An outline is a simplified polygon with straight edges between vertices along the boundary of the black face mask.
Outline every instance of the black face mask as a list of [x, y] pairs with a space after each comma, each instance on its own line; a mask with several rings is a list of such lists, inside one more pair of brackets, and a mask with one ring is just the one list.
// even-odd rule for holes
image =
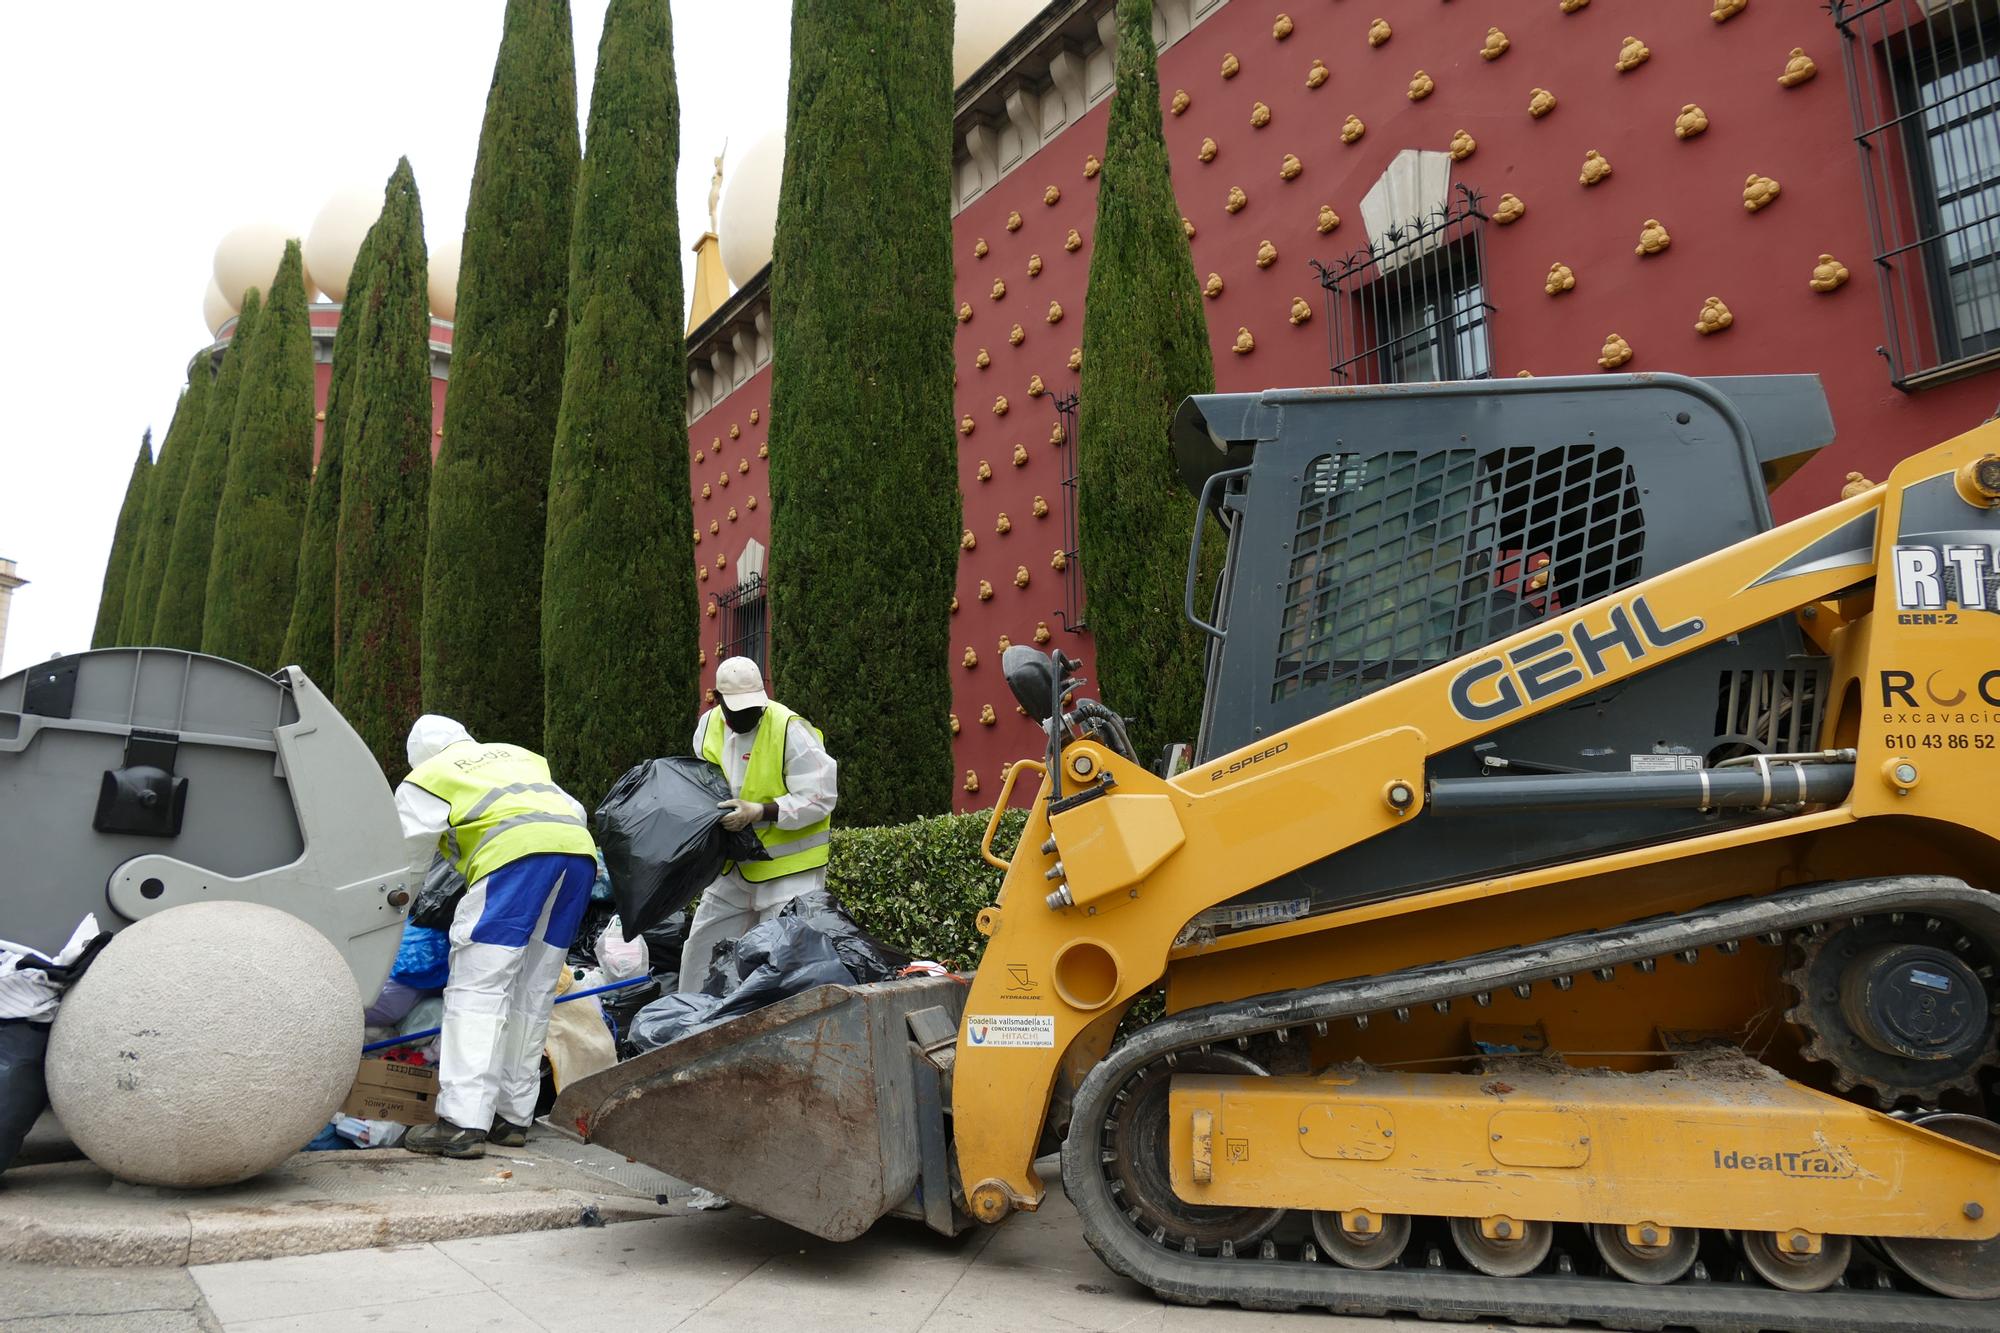
[[739, 710], [732, 710], [725, 703], [722, 708], [726, 724], [732, 732], [740, 735], [752, 733], [759, 726], [764, 710], [761, 706]]

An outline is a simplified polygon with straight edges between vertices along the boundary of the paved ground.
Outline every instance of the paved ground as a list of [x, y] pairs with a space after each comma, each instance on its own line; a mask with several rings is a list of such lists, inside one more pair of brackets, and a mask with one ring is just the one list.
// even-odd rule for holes
[[[55, 1265], [102, 1266], [187, 1265], [574, 1226], [584, 1217], [612, 1221], [659, 1216], [687, 1187], [621, 1156], [538, 1129], [525, 1149], [491, 1151], [483, 1160], [451, 1161], [390, 1149], [299, 1153], [278, 1169], [233, 1187], [194, 1191], [127, 1185], [85, 1160], [53, 1161], [10, 1169], [0, 1180], [0, 1259]], [[0, 1302], [0, 1319], [12, 1312]]]
[[1042, 1211], [950, 1241], [911, 1225], [885, 1224], [856, 1243], [830, 1245], [739, 1209], [695, 1214], [675, 1204], [669, 1217], [604, 1226], [162, 1270], [79, 1270], [0, 1265], [0, 1331], [43, 1330], [281, 1333], [365, 1330], [536, 1333], [540, 1330], [639, 1329], [702, 1333], [777, 1329], [811, 1333], [941, 1333], [947, 1330], [1090, 1333], [1376, 1333], [1431, 1326], [1412, 1321], [1375, 1321], [1169, 1307], [1104, 1269], [1080, 1240], [1074, 1213], [1058, 1193]]

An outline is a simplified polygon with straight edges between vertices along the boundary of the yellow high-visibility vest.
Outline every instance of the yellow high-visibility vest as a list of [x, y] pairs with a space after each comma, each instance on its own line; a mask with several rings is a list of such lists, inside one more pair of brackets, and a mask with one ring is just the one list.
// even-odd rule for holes
[[594, 856], [596, 849], [588, 828], [551, 777], [547, 761], [533, 752], [513, 745], [460, 742], [450, 746], [412, 772], [405, 780], [449, 803], [451, 825], [440, 839], [441, 850], [470, 885], [512, 861], [537, 853], [561, 853]]
[[[739, 798], [754, 803], [770, 802], [787, 793], [784, 770], [787, 729], [794, 722], [809, 728], [823, 743], [823, 732], [779, 703], [767, 703], [752, 742]], [[830, 816], [799, 830], [783, 830], [774, 823], [759, 823], [752, 828], [772, 859], [739, 863], [736, 868], [747, 882], [762, 882], [828, 864], [830, 837]], [[702, 750], [703, 757], [721, 768], [725, 726], [721, 707], [710, 709]]]

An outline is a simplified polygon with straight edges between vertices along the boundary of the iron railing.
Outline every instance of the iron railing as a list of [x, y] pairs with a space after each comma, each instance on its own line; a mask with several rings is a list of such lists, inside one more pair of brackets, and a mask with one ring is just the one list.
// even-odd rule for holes
[[2000, 0], [1830, 0], [1828, 9], [1839, 32], [1886, 332], [1881, 351], [1897, 389], [1916, 389], [2000, 364]]
[[756, 662], [760, 670], [768, 676], [768, 606], [763, 578], [760, 574], [752, 574], [742, 582], [719, 595], [716, 600], [718, 607], [727, 618], [728, 633], [723, 652], [723, 657], [744, 656]]
[[1065, 568], [1062, 573], [1063, 589], [1063, 606], [1054, 612], [1062, 628], [1068, 633], [1080, 633], [1086, 630], [1083, 582], [1080, 559], [1080, 522], [1078, 514], [1079, 475], [1077, 438], [1080, 396], [1074, 392], [1055, 396], [1054, 404], [1063, 428], [1063, 443], [1057, 447], [1057, 457], [1062, 466], [1061, 498]]
[[1376, 384], [1488, 378], [1493, 373], [1488, 327], [1495, 310], [1484, 282], [1484, 215], [1481, 196], [1461, 182], [1440, 208], [1388, 229], [1381, 237], [1330, 265], [1311, 261], [1326, 294], [1329, 377], [1334, 384]]

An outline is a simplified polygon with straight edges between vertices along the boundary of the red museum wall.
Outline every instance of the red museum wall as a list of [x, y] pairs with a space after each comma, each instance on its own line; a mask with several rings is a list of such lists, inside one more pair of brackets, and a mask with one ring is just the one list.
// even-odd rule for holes
[[[1625, 370], [1714, 375], [1812, 371], [1823, 377], [1839, 438], [1773, 497], [1781, 521], [1834, 500], [1849, 470], [1879, 479], [1897, 458], [1982, 421], [1996, 398], [1990, 374], [1908, 395], [1890, 386], [1867, 220], [1835, 28], [1819, 7], [1759, 0], [1724, 24], [1711, 21], [1707, 0], [1633, 9], [1603, 0], [1565, 15], [1555, 0], [1501, 4], [1419, 3], [1364, 9], [1336, 0], [1233, 0], [1160, 57], [1163, 103], [1184, 88], [1192, 103], [1164, 123], [1198, 281], [1219, 273], [1224, 291], [1207, 304], [1218, 388], [1232, 392], [1329, 382], [1325, 303], [1307, 260], [1332, 261], [1367, 244], [1359, 200], [1403, 148], [1442, 149], [1464, 128], [1478, 148], [1452, 170], [1493, 208], [1505, 191], [1527, 205], [1518, 223], [1485, 227], [1494, 373], [1593, 374], [1607, 334], [1621, 334], [1636, 354]], [[975, 773], [980, 791], [960, 793], [960, 809], [990, 804], [1007, 761], [1039, 753], [1039, 732], [1016, 712], [996, 669], [1000, 636], [1030, 643], [1040, 621], [1090, 670], [1089, 638], [1061, 631], [1062, 581], [1050, 558], [1061, 545], [1061, 458], [1050, 442], [1054, 393], [1074, 391], [1097, 183], [1084, 175], [1086, 155], [1102, 153], [1107, 109], [1102, 103], [963, 210], [955, 224], [956, 297], [973, 311], [958, 327], [956, 414], [974, 427], [958, 437], [965, 521], [977, 544], [961, 557], [952, 659], [960, 781]], [[704, 600], [734, 584], [733, 562], [747, 536], [768, 544], [769, 368], [763, 369], [690, 426], [691, 464]], [[1823, 295], [1807, 283], [1821, 252], [1845, 262], [1853, 280]], [[1736, 317], [1728, 330], [1705, 338], [1694, 327], [1708, 296], [1720, 296]], [[1819, 77], [1789, 90], [1776, 81], [1795, 46], [1818, 62]], [[1781, 196], [1756, 214], [1742, 205], [1749, 174], [1776, 178]], [[1625, 38], [1635, 34], [1652, 49], [1649, 61], [1624, 74], [1613, 67]], [[1640, 230], [1657, 218], [1673, 237], [1663, 254], [1635, 255]], [[1689, 102], [1708, 113], [1707, 133], [1678, 140], [1674, 117]], [[1588, 149], [1612, 162], [1611, 177], [1588, 188], [1577, 177]], [[1551, 298], [1542, 285], [1557, 261], [1575, 271], [1575, 289]], [[1511, 49], [1492, 62], [1479, 55], [1490, 25], [1504, 27]], [[710, 680], [724, 628], [719, 614], [703, 634]], [[1371, 48], [1366, 31], [1377, 12], [1391, 15], [1391, 40]], [[1527, 113], [1534, 88], [1554, 93], [1558, 107], [1541, 120]], [[1406, 91], [1419, 68], [1436, 82], [1430, 97], [1412, 102]], [[1338, 130], [1350, 113], [1367, 126], [1358, 143], [1342, 144]], [[1296, 296], [1312, 305], [1313, 319], [1296, 327], [1287, 318]], [[1248, 204], [1233, 216], [1224, 207], [1231, 185], [1244, 190]], [[1330, 235], [1316, 230], [1322, 204], [1342, 219]], [[1331, 69], [1321, 88], [1305, 82], [1315, 57]], [[1278, 174], [1288, 152], [1304, 165], [1290, 182]], [[1268, 269], [1254, 263], [1264, 240], [1279, 252]], [[1287, 39], [1272, 36], [1281, 10], [1294, 21]], [[1253, 103], [1269, 106], [1269, 124], [1251, 127]], [[1255, 350], [1235, 353], [1239, 328], [1250, 331]], [[1219, 146], [1211, 163], [1197, 157], [1204, 136]], [[1241, 66], [1232, 79], [1221, 74], [1225, 52]], [[1052, 394], [1030, 396], [1036, 374]]]

